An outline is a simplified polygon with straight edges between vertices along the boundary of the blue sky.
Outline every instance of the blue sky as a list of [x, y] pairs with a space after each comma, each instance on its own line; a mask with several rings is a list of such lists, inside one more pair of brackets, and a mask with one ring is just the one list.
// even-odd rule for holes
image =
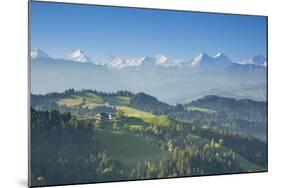
[[153, 57], [158, 54], [164, 54], [169, 57], [174, 58], [192, 58], [201, 52], [205, 52], [210, 55], [214, 55], [219, 52], [223, 52], [229, 56], [232, 60], [241, 60], [250, 58], [255, 55], [259, 54], [266, 55], [266, 17], [256, 16], [243, 16], [219, 14], [198, 13], [174, 11], [165, 11], [145, 9], [118, 8], [108, 7], [65, 4], [53, 3], [31, 2], [31, 48], [39, 48], [47, 52], [52, 56], [57, 57], [61, 57], [72, 49], [81, 48], [91, 59], [99, 59], [104, 57], [109, 54], [125, 58], [148, 56]]

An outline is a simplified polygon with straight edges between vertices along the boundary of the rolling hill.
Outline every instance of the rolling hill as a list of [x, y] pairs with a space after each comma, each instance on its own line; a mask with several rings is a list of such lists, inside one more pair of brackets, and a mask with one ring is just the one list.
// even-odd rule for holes
[[180, 121], [196, 124], [203, 127], [208, 126], [220, 128], [224, 128], [235, 131], [243, 132], [254, 136], [262, 140], [266, 140], [266, 127], [267, 103], [248, 99], [240, 99], [240, 100], [213, 95], [209, 95], [186, 104], [178, 104], [175, 106], [160, 101], [156, 98], [143, 92], [135, 94], [127, 91], [120, 91], [116, 93], [106, 93], [90, 90], [86, 90], [76, 91], [72, 90], [61, 93], [52, 93], [45, 95], [32, 95], [32, 106], [37, 109], [40, 110], [56, 109], [65, 112], [69, 111], [77, 115], [87, 115], [87, 117], [93, 117], [98, 113], [103, 112], [116, 114], [117, 110], [124, 111], [126, 116], [140, 119], [145, 123], [161, 124], [167, 126], [170, 118]]

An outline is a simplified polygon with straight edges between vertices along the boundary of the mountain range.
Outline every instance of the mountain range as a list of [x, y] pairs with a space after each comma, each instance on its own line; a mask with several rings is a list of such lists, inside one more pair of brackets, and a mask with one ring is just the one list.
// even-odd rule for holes
[[[81, 63], [91, 63], [95, 65], [102, 65], [106, 66], [110, 68], [115, 68], [120, 69], [127, 68], [150, 67], [157, 66], [166, 68], [171, 67], [200, 68], [199, 69], [215, 70], [225, 68], [233, 63], [241, 65], [241, 66], [246, 65], [255, 65], [251, 67], [260, 66], [265, 67], [267, 64], [266, 57], [262, 55], [257, 55], [250, 59], [239, 62], [235, 62], [229, 59], [225, 54], [220, 52], [214, 56], [210, 56], [206, 53], [201, 53], [194, 58], [190, 60], [186, 60], [182, 58], [178, 59], [173, 59], [161, 54], [154, 57], [150, 57], [146, 56], [138, 58], [134, 58], [126, 59], [119, 57], [113, 56], [109, 56], [104, 60], [99, 62], [93, 61], [86, 55], [84, 53], [81, 49], [75, 49], [66, 54], [63, 58], [57, 58], [62, 59], [69, 61]], [[53, 58], [41, 49], [37, 49], [35, 50], [31, 50], [31, 59], [42, 58]]]
[[71, 88], [77, 89], [90, 88], [110, 92], [122, 89], [137, 92], [145, 92], [152, 95], [169, 104], [183, 103], [205, 95], [212, 94], [239, 99], [245, 98], [262, 101], [266, 100], [266, 86], [267, 82], [266, 75], [267, 67], [266, 58], [260, 55], [254, 57], [246, 62], [240, 63], [234, 62], [223, 53], [219, 53], [214, 56], [202, 53], [190, 60], [180, 59], [173, 59], [161, 54], [154, 57], [145, 56], [140, 58], [125, 59], [120, 57], [110, 56], [99, 62], [93, 61], [81, 50], [73, 50], [60, 58], [54, 58], [41, 50], [31, 50], [31, 89], [33, 93], [45, 93], [57, 91], [58, 92]]

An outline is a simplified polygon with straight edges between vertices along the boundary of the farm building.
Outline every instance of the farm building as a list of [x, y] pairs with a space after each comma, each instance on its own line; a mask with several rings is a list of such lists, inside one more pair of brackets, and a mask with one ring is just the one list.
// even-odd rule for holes
[[95, 118], [98, 120], [102, 121], [103, 120], [108, 120], [109, 119], [109, 115], [107, 113], [103, 112], [96, 114]]
[[109, 119], [112, 120], [116, 120], [116, 115], [114, 114], [109, 114]]

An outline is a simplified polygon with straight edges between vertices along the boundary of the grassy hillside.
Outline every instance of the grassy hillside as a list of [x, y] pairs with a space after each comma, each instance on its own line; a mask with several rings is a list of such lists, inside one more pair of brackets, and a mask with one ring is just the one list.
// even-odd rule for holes
[[130, 99], [130, 97], [122, 96], [108, 96], [103, 98], [105, 99], [105, 100], [111, 104], [116, 104], [129, 105], [131, 97]]
[[160, 149], [153, 146], [142, 138], [143, 137], [134, 136], [119, 132], [112, 132], [105, 130], [99, 129], [101, 130], [95, 130], [95, 136], [100, 144], [100, 147], [107, 151], [113, 158], [119, 161], [126, 167], [133, 167], [137, 165], [137, 162], [146, 160], [155, 161], [159, 160], [163, 155], [167, 153], [166, 151]]
[[62, 99], [57, 102], [59, 105], [64, 105], [68, 107], [72, 107], [80, 105], [82, 102], [82, 100], [74, 98], [65, 98], [67, 99]]
[[102, 96], [89, 92], [85, 92], [85, 93], [78, 95], [72, 95], [68, 97], [57, 100], [56, 102], [59, 106], [74, 107], [80, 106], [86, 108], [92, 109], [96, 107], [105, 105], [107, 103], [111, 105], [128, 105], [130, 102], [130, 97], [122, 96]]
[[252, 163], [239, 155], [239, 154], [236, 153], [236, 158], [239, 162], [241, 168], [245, 170], [245, 171], [254, 172], [264, 171], [265, 169], [262, 167], [253, 163]]
[[163, 115], [159, 115], [159, 116], [146, 112], [138, 110], [135, 109], [130, 107], [124, 106], [117, 106], [117, 110], [121, 110], [124, 111], [125, 115], [130, 117], [134, 117], [142, 119], [145, 122], [150, 123], [154, 125], [157, 125], [168, 126], [170, 122], [170, 120], [167, 116]]
[[187, 109], [187, 110], [192, 111], [196, 111], [208, 113], [216, 113], [216, 111], [208, 108], [205, 108], [193, 106], [189, 106]]
[[68, 98], [64, 98], [57, 101], [58, 104], [60, 105], [64, 105], [68, 107], [73, 107], [81, 105], [84, 107], [93, 108], [102, 104], [103, 104], [103, 98], [93, 93], [89, 93], [89, 92], [82, 95], [74, 95]]

